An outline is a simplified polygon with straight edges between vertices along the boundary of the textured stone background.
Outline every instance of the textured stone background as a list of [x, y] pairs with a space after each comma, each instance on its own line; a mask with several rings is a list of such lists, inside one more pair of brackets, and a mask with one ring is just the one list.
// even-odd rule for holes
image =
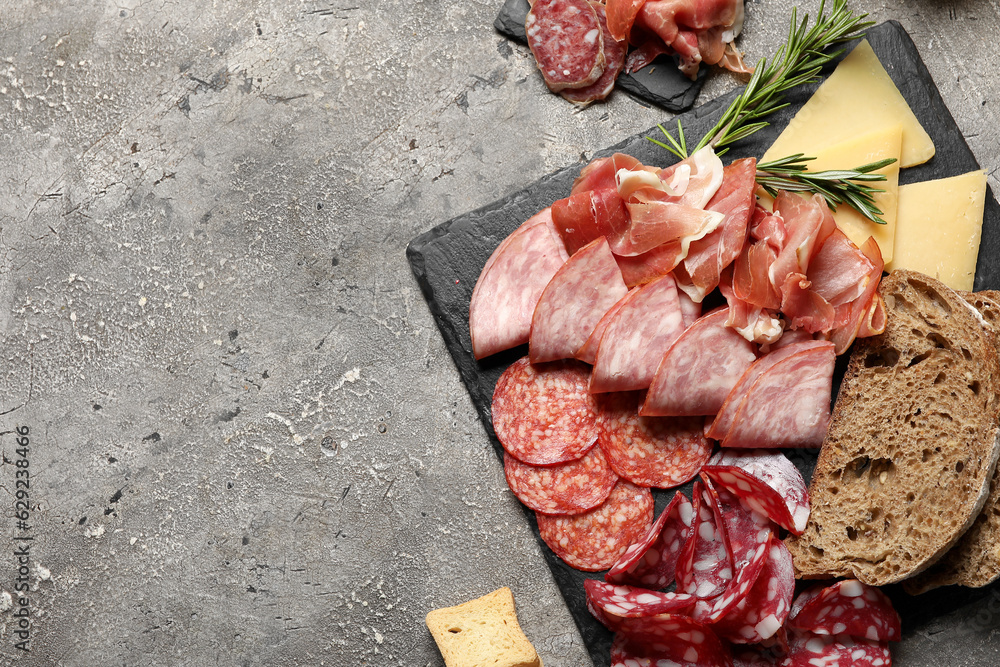
[[[403, 251], [413, 236], [670, 117], [623, 94], [580, 112], [545, 90], [528, 51], [492, 31], [499, 0], [224, 2], [0, 0], [0, 449], [0, 505], [12, 506], [15, 425], [31, 428], [33, 654], [27, 659], [12, 647], [13, 611], [0, 595], [0, 657], [23, 664], [442, 665], [423, 620], [425, 612], [511, 585], [522, 623], [548, 666], [588, 664], [586, 653], [410, 274]], [[995, 2], [854, 2], [853, 7], [898, 20], [908, 29], [995, 190], [1000, 156], [999, 4]], [[752, 61], [771, 52], [784, 36], [790, 0], [749, 0], [743, 47]], [[12, 593], [17, 569], [7, 541], [15, 532], [9, 509], [2, 509], [0, 590]], [[701, 94], [704, 101], [734, 87], [735, 78], [717, 72]]]

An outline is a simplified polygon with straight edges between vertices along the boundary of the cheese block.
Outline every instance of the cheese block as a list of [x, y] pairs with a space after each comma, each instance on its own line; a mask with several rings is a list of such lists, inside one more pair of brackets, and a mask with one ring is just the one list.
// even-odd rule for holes
[[874, 237], [882, 255], [883, 260], [887, 262], [892, 259], [894, 250], [894, 237], [897, 224], [897, 193], [901, 144], [901, 126], [897, 125], [859, 136], [829, 148], [815, 152], [816, 159], [807, 163], [810, 172], [853, 168], [894, 157], [896, 162], [875, 172], [886, 176], [886, 181], [870, 183], [874, 187], [885, 191], [875, 195], [875, 204], [882, 212], [882, 218], [886, 224], [878, 224], [870, 221], [846, 204], [839, 205], [833, 214], [838, 226], [859, 248], [870, 237]]
[[978, 170], [958, 176], [904, 185], [898, 188], [897, 224], [892, 261], [886, 263], [886, 270], [907, 269], [922, 272], [938, 279], [952, 289], [969, 291], [973, 289], [983, 221], [987, 183], [986, 171]]
[[822, 149], [836, 145], [854, 137], [860, 132], [872, 132], [902, 124], [902, 140], [901, 167], [908, 167], [924, 163], [932, 157], [935, 151], [933, 143], [882, 66], [868, 42], [863, 40], [840, 64], [793, 118], [775, 142], [762, 157], [764, 161], [802, 152], [811, 155]]

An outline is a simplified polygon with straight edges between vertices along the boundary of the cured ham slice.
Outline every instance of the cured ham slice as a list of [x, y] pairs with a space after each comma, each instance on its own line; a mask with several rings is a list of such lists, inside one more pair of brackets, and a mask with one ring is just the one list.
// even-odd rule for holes
[[602, 31], [605, 68], [599, 79], [589, 86], [582, 88], [567, 88], [560, 91], [561, 96], [573, 103], [584, 106], [596, 101], [604, 100], [613, 90], [617, 78], [624, 66], [627, 46], [624, 40], [616, 40], [609, 30], [606, 21], [606, 13], [604, 4], [591, 0], [587, 0], [597, 14]]
[[576, 253], [557, 271], [540, 296], [533, 315], [529, 341], [529, 358], [534, 363], [573, 357], [585, 344], [604, 314], [624, 296], [628, 291], [605, 237], [600, 237]]
[[621, 153], [615, 153], [610, 157], [598, 158], [593, 160], [582, 169], [580, 175], [574, 181], [570, 195], [593, 190], [608, 189], [617, 189], [617, 183], [616, 176], [620, 170], [648, 170], [656, 173], [657, 169], [653, 167], [646, 167], [637, 159], [629, 155]]
[[530, 333], [532, 314], [544, 288], [569, 256], [552, 222], [551, 210], [547, 208], [531, 218], [499, 245], [487, 262], [474, 289], [470, 304], [469, 322], [474, 356], [481, 359], [526, 343]]
[[678, 297], [682, 314], [682, 318], [685, 329], [689, 327], [696, 322], [701, 315], [702, 311], [701, 303], [695, 301], [682, 291], [678, 291]]
[[631, 257], [616, 256], [616, 260], [622, 273], [623, 278], [628, 286], [632, 287], [645, 284], [661, 276], [668, 274], [677, 266], [680, 259], [680, 248], [678, 243], [668, 243], [644, 253]]
[[665, 352], [683, 330], [683, 322], [676, 287], [672, 277], [667, 274], [631, 292], [608, 325], [599, 345], [590, 385], [591, 393], [645, 389], [651, 382], [657, 365]]
[[583, 88], [594, 84], [606, 69], [601, 26], [597, 14], [587, 0], [535, 0], [526, 16], [525, 29], [528, 43], [547, 86], [555, 92], [568, 88]]
[[598, 238], [604, 236], [614, 243], [623, 243], [627, 237], [629, 226], [628, 214], [624, 202], [615, 188], [602, 188], [574, 193], [569, 197], [555, 202], [552, 207], [552, 217], [554, 225], [565, 245], [567, 251], [571, 256], [580, 249]]
[[625, 204], [630, 220], [629, 233], [627, 237], [616, 241], [613, 247], [615, 254], [622, 256], [633, 256], [641, 254], [668, 243], [675, 244], [677, 248], [674, 266], [687, 256], [692, 242], [702, 238], [716, 229], [725, 218], [723, 214], [673, 202], [656, 200], [647, 202], [631, 202]]
[[660, 363], [640, 411], [642, 416], [680, 416], [713, 415], [719, 411], [733, 387], [756, 359], [753, 345], [726, 325], [728, 318], [728, 308], [720, 308], [702, 317], [684, 331], [668, 350]]
[[693, 518], [693, 507], [686, 497], [678, 491], [647, 533], [645, 537], [632, 544], [612, 567], [605, 576], [606, 581], [615, 584], [626, 584], [655, 589], [664, 589], [674, 581], [676, 564], [682, 548], [688, 538]]
[[747, 392], [741, 403], [731, 428], [720, 443], [722, 447], [767, 448], [788, 448], [819, 447], [824, 439], [829, 422], [833, 372], [836, 357], [833, 343], [823, 342], [818, 346], [790, 355], [761, 374]]
[[790, 274], [808, 274], [810, 263], [824, 243], [836, 229], [836, 223], [823, 197], [817, 194], [808, 199], [787, 191], [781, 191], [774, 203], [774, 210], [784, 221], [787, 237], [780, 251], [768, 270], [769, 279], [773, 286], [780, 289]]
[[877, 291], [884, 265], [879, 248], [874, 239], [870, 237], [861, 247], [860, 251], [869, 262], [868, 271], [860, 281], [864, 286], [864, 290], [854, 300], [839, 307], [844, 313], [843, 324], [829, 334], [829, 338], [835, 345], [835, 350], [838, 355], [846, 351], [856, 337], [865, 337], [882, 333], [885, 327], [885, 305]]

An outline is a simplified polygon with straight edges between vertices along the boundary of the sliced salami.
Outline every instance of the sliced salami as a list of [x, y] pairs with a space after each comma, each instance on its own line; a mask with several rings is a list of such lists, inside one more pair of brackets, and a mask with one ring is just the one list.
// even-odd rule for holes
[[890, 651], [887, 644], [848, 636], [824, 636], [798, 631], [790, 633], [789, 644], [789, 656], [781, 663], [782, 667], [815, 667], [820, 664], [824, 667], [891, 667], [892, 661]]
[[703, 473], [711, 478], [717, 488], [722, 487], [739, 497], [747, 506], [797, 535], [804, 531], [810, 512], [810, 504], [808, 490], [801, 474], [791, 461], [780, 452], [757, 450], [744, 452], [728, 450], [721, 452], [712, 458]]
[[597, 507], [607, 498], [619, 478], [610, 468], [600, 447], [593, 447], [582, 458], [548, 467], [534, 466], [522, 462], [505, 452], [504, 457], [505, 476], [512, 491], [519, 500], [531, 509], [548, 514], [575, 514]]
[[630, 297], [633, 291], [630, 291], [609, 309], [600, 319], [586, 342], [574, 355], [574, 357], [586, 363], [593, 365], [596, 360], [597, 350], [608, 325], [617, 312]]
[[[889, 598], [878, 589], [853, 579], [839, 582], [810, 594], [801, 605], [797, 599], [788, 623], [790, 627], [822, 635], [847, 635], [874, 641], [899, 641], [901, 637], [901, 621]], [[799, 595], [800, 599], [809, 592]]]
[[568, 258], [565, 247], [552, 222], [551, 210], [547, 208], [526, 222], [500, 245], [487, 262], [474, 288], [470, 304], [469, 322], [474, 356], [481, 359], [528, 342], [531, 324], [531, 315], [545, 286]]
[[603, 504], [592, 510], [577, 515], [555, 516], [536, 513], [539, 531], [543, 540], [561, 559], [574, 568], [586, 571], [598, 571], [609, 569], [631, 544], [642, 537], [648, 530], [652, 522], [654, 506], [652, 495], [648, 488], [636, 486], [621, 479]]
[[791, 554], [780, 540], [774, 537], [767, 547], [768, 557], [764, 567], [747, 595], [739, 602], [721, 619], [712, 625], [718, 635], [734, 643], [748, 644], [759, 643], [775, 635], [781, 628], [790, 611], [795, 587], [794, 571]]
[[661, 488], [675, 487], [693, 478], [709, 459], [713, 444], [703, 435], [703, 418], [639, 417], [638, 412], [640, 397], [637, 392], [616, 392], [598, 396], [597, 401], [598, 411], [599, 445], [603, 449], [611, 467], [618, 475], [640, 485]]
[[612, 92], [616, 80], [624, 65], [626, 53], [626, 43], [615, 39], [608, 29], [604, 3], [588, 0], [597, 14], [602, 29], [603, 47], [603, 52], [605, 60], [605, 67], [603, 72], [596, 82], [584, 88], [567, 88], [559, 92], [563, 97], [573, 103], [585, 106], [595, 101], [603, 100]]
[[695, 599], [688, 595], [666, 592], [662, 592], [628, 586], [617, 586], [594, 579], [585, 579], [584, 584], [588, 608], [596, 618], [613, 631], [618, 632], [623, 619], [647, 617], [667, 613], [679, 613], [684, 614], [695, 604]]
[[529, 358], [534, 363], [570, 358], [585, 344], [604, 314], [618, 302], [628, 291], [605, 237], [600, 237], [575, 253], [556, 273], [542, 292], [533, 314], [529, 342]]
[[578, 459], [588, 452], [597, 440], [596, 412], [587, 390], [589, 375], [587, 366], [577, 361], [566, 361], [534, 366], [524, 357], [513, 364], [501, 375], [494, 390], [492, 409], [493, 426], [497, 436], [507, 453], [524, 463], [535, 465], [552, 465]]
[[818, 340], [819, 346], [793, 354], [773, 366], [760, 375], [747, 392], [733, 421], [733, 425], [720, 443], [722, 447], [757, 448], [789, 448], [820, 447], [829, 425], [833, 374], [836, 357], [833, 343]]
[[628, 584], [653, 589], [664, 589], [674, 581], [677, 560], [690, 532], [693, 516], [693, 507], [686, 497], [678, 491], [644, 537], [630, 546], [608, 572], [605, 576], [606, 581], [615, 584]]
[[728, 308], [724, 307], [703, 316], [686, 329], [673, 344], [660, 362], [640, 412], [643, 416], [683, 416], [714, 415], [719, 411], [733, 387], [756, 359], [753, 345], [726, 324], [728, 317]]
[[[702, 483], [696, 481], [693, 490], [694, 521], [692, 531], [679, 556], [676, 568], [677, 591], [694, 596], [702, 600], [710, 601], [722, 594], [734, 576], [725, 541], [725, 535], [721, 528], [721, 522], [710, 496]], [[712, 606], [710, 604], [701, 608], [706, 611]]]
[[595, 83], [604, 71], [605, 59], [601, 26], [595, 11], [586, 0], [535, 0], [525, 19], [525, 30], [529, 46], [548, 87], [555, 92], [568, 88], [582, 88]]
[[665, 352], [683, 330], [683, 321], [675, 283], [671, 276], [665, 275], [640, 287], [618, 311], [609, 324], [599, 345], [590, 386], [591, 393], [646, 389], [651, 382], [657, 365]]
[[751, 560], [755, 551], [760, 545], [767, 544], [774, 532], [769, 518], [754, 510], [739, 497], [724, 487], [713, 484], [710, 477], [703, 474], [702, 479], [717, 505], [726, 535], [726, 542], [735, 570], [739, 570]]
[[709, 628], [688, 617], [677, 614], [665, 614], [643, 619], [633, 619], [629, 626], [630, 630], [617, 633], [611, 647], [611, 667], [728, 667], [732, 664], [729, 651]]
[[743, 564], [741, 568], [736, 568], [736, 575], [729, 583], [723, 594], [716, 598], [704, 618], [699, 619], [711, 624], [718, 622], [728, 615], [736, 606], [746, 598], [764, 569], [768, 558], [769, 543], [757, 545], [757, 548], [749, 554], [750, 560]]

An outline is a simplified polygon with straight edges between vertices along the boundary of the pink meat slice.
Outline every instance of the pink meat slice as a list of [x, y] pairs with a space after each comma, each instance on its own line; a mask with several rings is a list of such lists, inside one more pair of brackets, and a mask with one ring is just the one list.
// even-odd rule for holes
[[500, 245], [487, 262], [475, 286], [470, 303], [469, 323], [474, 356], [481, 359], [528, 342], [532, 314], [544, 288], [569, 257], [552, 221], [551, 210], [547, 208], [526, 222]]
[[731, 429], [741, 406], [750, 389], [761, 376], [775, 365], [797, 353], [814, 349], [819, 349], [829, 347], [824, 341], [810, 340], [780, 347], [759, 358], [745, 371], [726, 398], [716, 417], [706, 432], [707, 437], [717, 440], [723, 440]]
[[525, 357], [513, 363], [500, 377], [494, 391], [491, 410], [494, 430], [506, 452], [524, 463], [545, 466], [579, 459], [591, 449], [597, 440], [596, 412], [587, 390], [589, 371], [588, 366], [576, 361], [565, 361], [535, 366]]
[[709, 601], [702, 609], [711, 607], [711, 601], [723, 593], [733, 578], [733, 569], [725, 542], [725, 534], [722, 528], [720, 518], [708, 492], [701, 482], [695, 482], [693, 491], [694, 519], [692, 531], [679, 556], [676, 568], [677, 591], [694, 596], [700, 600]]
[[601, 340], [608, 326], [618, 311], [629, 299], [634, 290], [630, 290], [603, 315], [584, 344], [573, 356], [578, 359], [592, 365], [595, 363], [598, 348]]
[[717, 489], [722, 488], [739, 497], [747, 506], [795, 534], [800, 534], [804, 531], [810, 512], [810, 501], [807, 487], [801, 474], [791, 461], [780, 452], [759, 450], [743, 451], [725, 450], [713, 457], [703, 471], [712, 481]]
[[700, 471], [711, 455], [712, 444], [703, 434], [703, 418], [639, 417], [638, 412], [639, 394], [635, 392], [615, 392], [597, 397], [599, 434], [598, 442], [605, 454], [612, 469], [620, 476], [637, 484], [660, 488], [670, 488], [688, 481]]
[[768, 556], [765, 565], [750, 590], [743, 599], [730, 609], [728, 613], [712, 626], [719, 636], [734, 643], [745, 644], [759, 643], [772, 637], [780, 630], [791, 609], [795, 583], [794, 572], [791, 554], [780, 540], [773, 537], [767, 548]]
[[646, 534], [652, 522], [654, 506], [652, 495], [649, 488], [637, 486], [620, 479], [607, 499], [598, 507], [580, 514], [560, 516], [536, 513], [538, 528], [543, 541], [567, 564], [577, 569], [587, 571], [602, 571], [612, 566], [631, 544]]
[[627, 46], [625, 42], [616, 40], [608, 29], [604, 4], [591, 0], [587, 0], [597, 14], [602, 31], [603, 45], [603, 52], [605, 60], [605, 68], [599, 79], [589, 86], [582, 88], [565, 88], [560, 93], [564, 98], [573, 103], [585, 106], [593, 102], [603, 100], [612, 92], [616, 80], [624, 65]]
[[599, 505], [607, 498], [619, 478], [610, 468], [600, 447], [593, 447], [582, 458], [553, 466], [543, 467], [526, 464], [504, 452], [505, 477], [511, 490], [520, 501], [533, 510], [549, 514], [574, 514], [586, 511]]
[[526, 17], [525, 28], [528, 43], [548, 87], [555, 92], [568, 88], [584, 88], [596, 82], [604, 71], [605, 63], [602, 30], [597, 14], [587, 0], [535, 0]]
[[678, 297], [682, 315], [682, 318], [685, 329], [691, 326], [701, 317], [702, 311], [702, 307], [701, 303], [695, 301], [683, 291], [678, 291]]
[[721, 447], [758, 448], [790, 448], [819, 447], [825, 437], [829, 422], [833, 374], [836, 357], [833, 343], [828, 342], [815, 348], [793, 354], [765, 371], [753, 384], [742, 401], [731, 428], [721, 443]]
[[781, 663], [782, 667], [815, 667], [819, 665], [826, 667], [890, 667], [892, 663], [891, 653], [887, 644], [848, 636], [824, 636], [806, 632], [794, 631], [789, 636], [790, 651], [785, 660]]
[[728, 317], [728, 308], [722, 307], [702, 317], [684, 331], [667, 351], [660, 363], [640, 411], [643, 416], [681, 416], [714, 415], [720, 410], [731, 390], [756, 359], [753, 345], [726, 324]]
[[693, 518], [693, 507], [684, 494], [678, 491], [643, 538], [632, 544], [604, 576], [606, 581], [613, 584], [624, 584], [654, 589], [664, 589], [675, 580], [676, 563], [682, 548], [688, 538]]
[[729, 667], [732, 663], [728, 649], [708, 627], [687, 616], [676, 614], [663, 614], [652, 617], [632, 620], [627, 631], [618, 632], [613, 640], [610, 653], [612, 667]]
[[556, 273], [542, 292], [533, 314], [529, 342], [529, 358], [534, 363], [570, 358], [585, 344], [604, 314], [622, 298], [628, 291], [605, 237], [600, 237], [575, 253]]
[[584, 584], [588, 609], [600, 622], [616, 633], [622, 625], [622, 619], [646, 617], [667, 613], [679, 613], [683, 614], [693, 606], [695, 601], [692, 596], [668, 592], [660, 592], [643, 588], [609, 584], [596, 579], [585, 579]]
[[793, 607], [793, 613], [788, 620], [789, 627], [807, 631], [821, 635], [846, 635], [878, 642], [901, 640], [901, 620], [888, 597], [879, 589], [852, 579], [838, 582], [809, 595], [800, 605], [801, 594]]
[[675, 284], [672, 276], [666, 275], [644, 285], [620, 308], [609, 324], [599, 345], [589, 390], [596, 393], [645, 389], [650, 385], [657, 365], [668, 348], [683, 330], [683, 321]]

